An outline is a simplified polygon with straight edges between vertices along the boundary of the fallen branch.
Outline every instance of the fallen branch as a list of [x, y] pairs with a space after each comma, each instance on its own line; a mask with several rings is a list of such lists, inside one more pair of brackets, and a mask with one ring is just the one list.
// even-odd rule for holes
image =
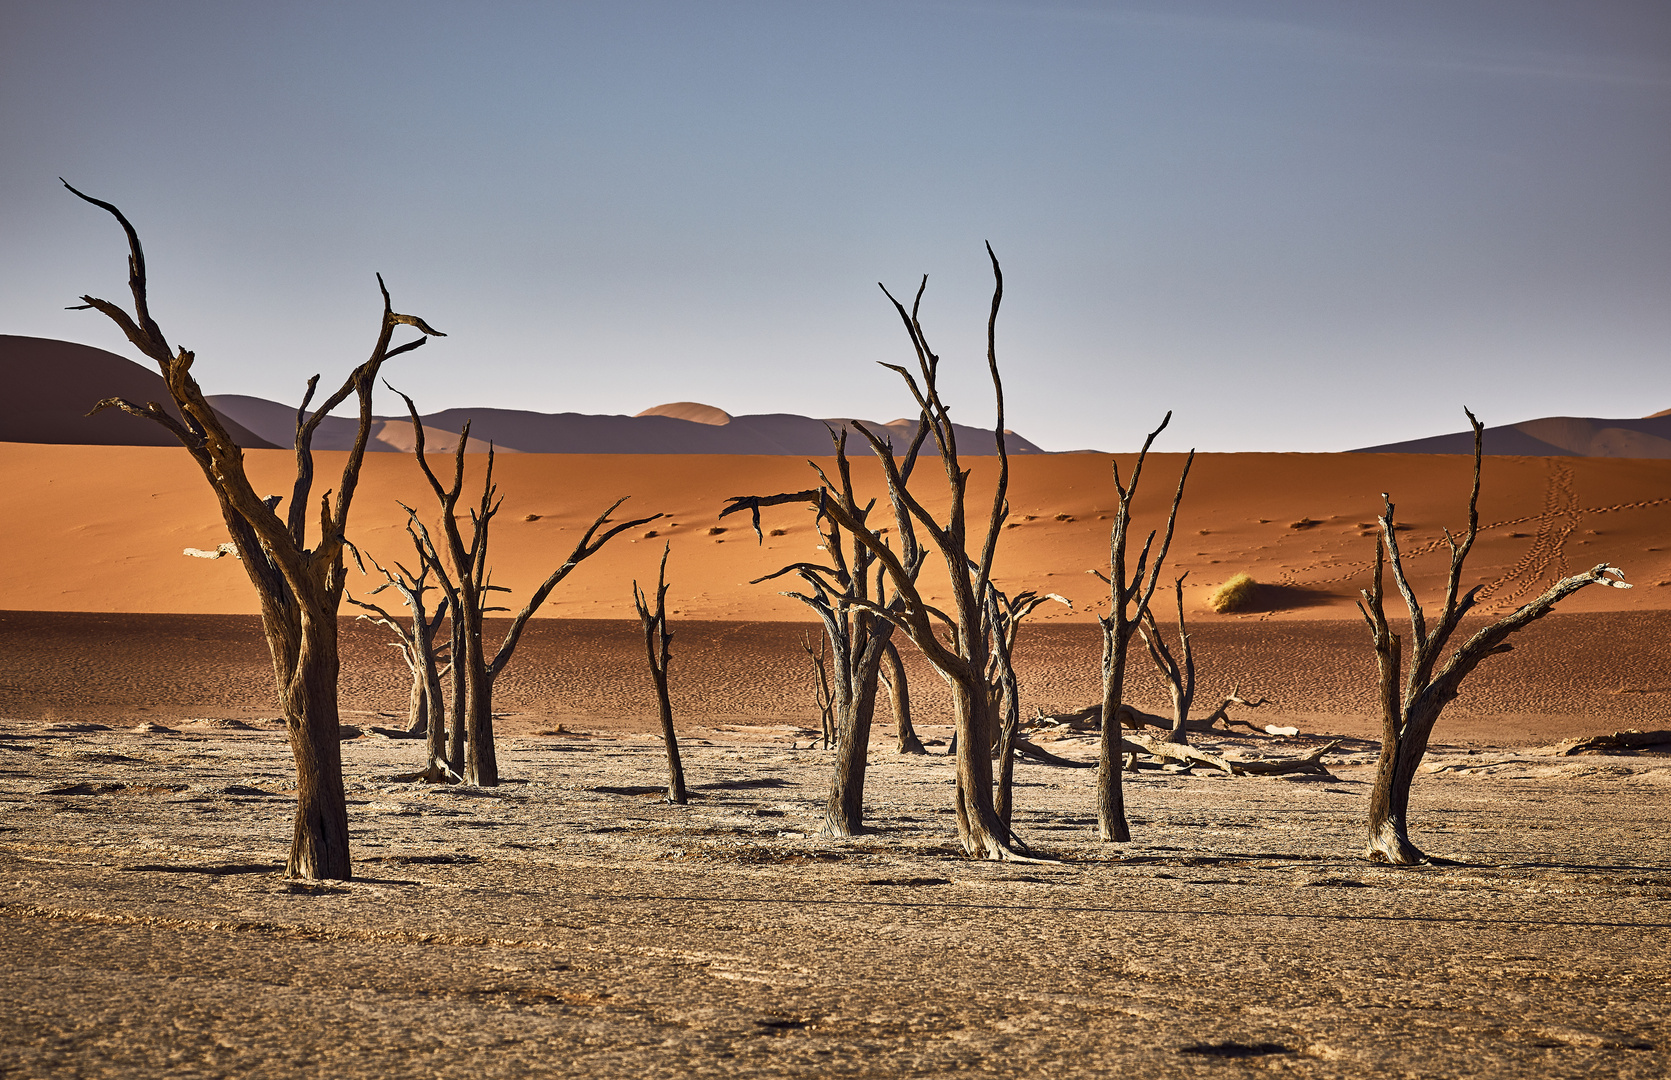
[[1234, 766], [1226, 759], [1184, 744], [1177, 744], [1143, 735], [1132, 735], [1125, 738], [1123, 742], [1126, 752], [1137, 751], [1155, 758], [1174, 761], [1187, 765], [1203, 764], [1222, 769], [1226, 773], [1234, 775]]
[[1309, 773], [1329, 775], [1327, 768], [1321, 762], [1321, 758], [1341, 745], [1340, 741], [1336, 740], [1302, 757], [1297, 758], [1261, 759], [1231, 762], [1233, 771], [1239, 775], [1275, 775], [1299, 773]]
[[453, 784], [464, 783], [463, 778], [447, 766], [444, 761], [434, 760], [422, 771], [397, 775], [389, 778], [391, 782], [402, 783]]
[[1557, 756], [1569, 756], [1586, 753], [1628, 753], [1636, 750], [1654, 747], [1671, 748], [1671, 730], [1660, 730], [1644, 731], [1633, 729], [1612, 734], [1565, 740], [1555, 746], [1554, 751]]
[[1096, 768], [1097, 761], [1077, 761], [1060, 757], [1047, 751], [1028, 740], [1019, 737], [1014, 740], [1014, 748], [1021, 755], [1047, 765], [1072, 768]]

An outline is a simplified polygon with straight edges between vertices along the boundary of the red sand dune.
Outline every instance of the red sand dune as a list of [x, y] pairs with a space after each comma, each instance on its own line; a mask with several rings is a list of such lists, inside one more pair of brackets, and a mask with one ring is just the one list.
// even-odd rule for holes
[[[622, 537], [571, 576], [546, 605], [545, 615], [631, 618], [630, 581], [653, 576], [664, 541], [672, 544], [670, 609], [689, 619], [805, 619], [803, 606], [777, 594], [784, 584], [747, 584], [787, 562], [819, 557], [810, 511], [786, 507], [765, 513], [763, 527], [784, 532], [758, 545], [743, 514], [717, 521], [726, 496], [806, 489], [815, 479], [804, 461], [781, 456], [519, 454], [498, 458], [495, 475], [505, 502], [494, 527], [490, 561], [514, 603], [565, 557], [585, 526], [616, 497], [632, 495], [623, 512], [670, 516]], [[1374, 553], [1370, 529], [1384, 491], [1393, 494], [1418, 590], [1430, 596], [1443, 577], [1442, 529], [1463, 527], [1470, 463], [1466, 457], [1352, 454], [1225, 454], [1199, 456], [1189, 482], [1168, 573], [1188, 571], [1186, 604], [1198, 620], [1358, 618], [1352, 603]], [[11, 527], [0, 575], [0, 608], [58, 611], [246, 613], [255, 611], [250, 585], [236, 561], [186, 558], [183, 548], [212, 549], [227, 537], [206, 483], [180, 448], [5, 443], [0, 452], [7, 480], [0, 503]], [[1566, 612], [1671, 608], [1671, 462], [1657, 460], [1493, 457], [1485, 460], [1480, 537], [1465, 581], [1489, 583], [1486, 610], [1506, 610], [1561, 574], [1607, 562], [1622, 566], [1636, 589], [1590, 588], [1562, 605]], [[1027, 456], [1012, 461], [1012, 519], [999, 551], [998, 574], [1004, 588], [1058, 592], [1075, 602], [1074, 613], [1049, 604], [1037, 619], [1088, 621], [1107, 596], [1089, 570], [1106, 567], [1113, 489], [1104, 455]], [[349, 530], [355, 544], [381, 559], [409, 556], [398, 498], [433, 518], [433, 500], [409, 456], [368, 455]], [[1204, 609], [1209, 590], [1240, 570], [1274, 586], [1260, 614], [1218, 617]], [[1183, 457], [1163, 453], [1150, 459], [1138, 508], [1139, 530], [1159, 526]], [[288, 451], [249, 451], [249, 470], [263, 492], [288, 493], [293, 471]], [[972, 458], [971, 505], [984, 515], [995, 463]], [[334, 483], [343, 454], [321, 453], [315, 498]], [[854, 468], [862, 489], [880, 494], [875, 464], [861, 457]], [[937, 469], [922, 470], [923, 492], [944, 492]], [[484, 456], [469, 457], [471, 483], [479, 482]], [[375, 584], [355, 574], [355, 593]]]
[[[0, 440], [68, 444], [179, 446], [172, 435], [157, 425], [108, 408], [91, 417], [86, 415], [102, 399], [119, 396], [140, 405], [170, 401], [166, 385], [156, 371], [112, 353], [86, 345], [52, 339], [0, 334], [0, 374], [7, 392], [0, 399]], [[272, 447], [288, 443], [269, 442], [224, 416], [229, 431], [242, 447]], [[169, 403], [166, 411], [177, 418], [179, 412]]]

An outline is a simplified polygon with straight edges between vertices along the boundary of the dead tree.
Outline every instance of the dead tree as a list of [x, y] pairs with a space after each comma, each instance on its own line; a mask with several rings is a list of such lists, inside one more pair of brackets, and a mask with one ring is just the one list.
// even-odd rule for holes
[[[1474, 432], [1474, 466], [1467, 531], [1460, 543], [1444, 532], [1451, 558], [1442, 606], [1436, 622], [1430, 626], [1406, 574], [1398, 545], [1393, 502], [1383, 493], [1384, 509], [1380, 516], [1374, 575], [1359, 607], [1370, 628], [1379, 667], [1378, 698], [1384, 735], [1368, 816], [1366, 856], [1373, 861], [1409, 866], [1431, 860], [1408, 840], [1408, 793], [1432, 731], [1444, 707], [1458, 696], [1462, 682], [1488, 655], [1511, 651], [1506, 639], [1519, 629], [1548, 614], [1561, 599], [1591, 584], [1629, 589], [1620, 569], [1603, 562], [1586, 572], [1561, 579], [1540, 596], [1475, 633], [1441, 663], [1440, 657], [1465, 615], [1474, 607], [1480, 585], [1457, 597], [1464, 563], [1477, 535], [1483, 427], [1471, 411], [1465, 410]], [[1409, 612], [1411, 644], [1408, 675], [1401, 680], [1402, 638], [1390, 631], [1383, 607], [1383, 572], [1389, 562], [1395, 583]]]
[[[860, 507], [855, 496], [844, 429], [831, 431], [835, 456], [834, 477], [813, 464], [822, 483], [815, 521], [829, 564], [794, 562], [751, 583], [758, 584], [793, 572], [810, 587], [808, 592], [788, 591], [783, 593], [813, 608], [824, 624], [832, 671], [824, 693], [835, 719], [836, 766], [825, 813], [824, 833], [834, 836], [854, 836], [862, 830], [864, 781], [881, 663], [895, 627], [869, 605], [879, 604], [896, 613], [904, 603], [898, 593], [886, 598], [887, 576], [874, 553], [848, 535], [837, 516], [826, 511], [833, 505], [840, 506], [843, 515], [865, 527], [875, 506], [875, 499]], [[899, 528], [900, 560], [913, 581], [926, 555], [917, 543], [909, 516]], [[908, 478], [927, 432], [920, 424], [900, 471]]]
[[[920, 420], [934, 440], [944, 470], [949, 504], [942, 522], [908, 488], [900, 460], [890, 443], [860, 422], [852, 425], [870, 444], [884, 472], [899, 529], [914, 523], [945, 564], [951, 597], [950, 611], [931, 605], [918, 589], [914, 574], [882, 536], [837, 501], [823, 507], [858, 543], [874, 554], [903, 603], [894, 611], [873, 599], [859, 603], [884, 616], [912, 641], [947, 682], [951, 692], [957, 743], [956, 813], [961, 845], [971, 855], [1001, 860], [1022, 858], [994, 808], [991, 746], [995, 723], [985, 678], [989, 642], [984, 623], [984, 599], [999, 538], [1008, 514], [1008, 473], [1002, 385], [996, 360], [995, 327], [1002, 296], [1002, 270], [988, 245], [995, 282], [987, 328], [987, 360], [995, 398], [996, 483], [991, 506], [978, 533], [971, 537], [967, 509], [967, 473], [961, 464], [954, 429], [938, 386], [939, 357], [930, 348], [918, 315], [926, 276], [909, 311], [883, 288], [905, 326], [917, 359], [916, 373], [901, 365], [883, 364], [901, 376], [919, 406]], [[725, 512], [752, 509], [757, 527], [760, 507], [788, 502], [818, 503], [823, 488], [788, 495], [732, 498]]]
[[644, 632], [649, 666], [658, 704], [658, 713], [668, 760], [668, 783], [667, 802], [684, 806], [688, 801], [682, 764], [673, 723], [668, 684], [671, 632], [667, 627], [665, 597], [668, 587], [665, 580], [665, 570], [670, 548], [667, 543], [660, 563], [654, 610], [650, 608], [647, 597], [639, 588], [637, 581], [633, 582], [634, 601]]
[[[1229, 693], [1223, 697], [1217, 707], [1202, 720], [1188, 722], [1186, 728], [1192, 731], [1209, 731], [1221, 720], [1227, 730], [1238, 724], [1256, 732], [1267, 731], [1245, 720], [1233, 719], [1228, 711], [1232, 705], [1252, 709], [1256, 709], [1268, 704], [1270, 699], [1263, 697], [1256, 701], [1239, 696], [1239, 686], [1233, 685]], [[1282, 729], [1275, 729], [1269, 733], [1281, 733]]]
[[1173, 718], [1168, 740], [1177, 744], [1187, 743], [1186, 726], [1195, 691], [1195, 672], [1192, 647], [1185, 621], [1182, 586], [1187, 574], [1178, 577], [1175, 582], [1178, 618], [1179, 655], [1175, 656], [1159, 631], [1152, 610], [1145, 608], [1139, 623], [1139, 630], [1151, 659], [1167, 685], [1173, 708]]
[[926, 755], [927, 751], [915, 731], [912, 723], [908, 682], [896, 643], [891, 638], [884, 650], [879, 674], [882, 685], [888, 692], [895, 723], [898, 743], [897, 752], [901, 754]]
[[835, 712], [827, 662], [827, 646], [824, 638], [820, 638], [818, 649], [814, 649], [809, 638], [803, 635], [803, 649], [812, 664], [814, 679], [813, 687], [815, 703], [820, 715], [820, 747], [827, 750], [834, 745], [835, 729]]
[[[340, 758], [338, 615], [345, 579], [345, 529], [369, 437], [374, 386], [383, 363], [440, 335], [418, 317], [393, 312], [388, 291], [378, 277], [384, 307], [372, 354], [310, 415], [319, 376], [311, 378], [297, 415], [294, 443], [296, 473], [285, 518], [275, 512], [278, 500], [260, 497], [246, 475], [243, 454], [191, 375], [195, 353], [171, 347], [149, 311], [144, 255], [135, 229], [118, 208], [66, 186], [74, 195], [110, 213], [122, 226], [129, 244], [129, 285], [135, 306], [132, 316], [114, 303], [84, 295], [78, 308], [96, 308], [119, 326], [133, 345], [157, 364], [178, 415], [155, 402], [142, 404], [118, 398], [102, 399], [92, 411], [113, 407], [160, 424], [174, 435], [198, 464], [215, 495], [224, 522], [259, 598], [264, 634], [270, 647], [278, 696], [297, 770], [297, 809], [286, 872], [304, 878], [348, 879], [351, 875], [347, 819]], [[352, 395], [359, 409], [357, 433], [334, 489], [319, 499], [315, 544], [308, 548], [307, 526], [313, 498], [314, 464], [311, 443], [319, 422]], [[393, 346], [393, 334], [403, 324], [427, 336]]]
[[414, 509], [401, 504], [422, 546], [424, 557], [446, 592], [454, 621], [452, 662], [462, 702], [455, 697], [455, 728], [462, 731], [465, 751], [462, 774], [467, 783], [495, 787], [499, 781], [492, 727], [492, 699], [494, 682], [510, 661], [526, 625], [555, 587], [586, 559], [594, 555], [614, 536], [664, 516], [660, 514], [610, 525], [610, 516], [627, 498], [618, 499], [588, 527], [566, 560], [536, 588], [524, 606], [513, 618], [498, 648], [489, 659], [484, 642], [484, 616], [491, 611], [509, 610], [487, 604], [489, 593], [509, 591], [491, 584], [487, 560], [489, 527], [501, 504], [492, 477], [494, 453], [489, 447], [479, 504], [469, 510], [470, 538], [467, 544], [456, 513], [464, 484], [466, 446], [470, 424], [464, 424], [455, 449], [452, 481], [444, 486], [425, 456], [425, 432], [412, 398], [402, 393], [414, 428], [414, 455], [439, 503], [440, 544], [436, 543]]
[[987, 629], [991, 643], [987, 674], [988, 689], [997, 723], [993, 749], [999, 764], [994, 800], [995, 811], [1007, 827], [1011, 821], [1013, 778], [1016, 742], [1020, 726], [1019, 686], [1013, 662], [1014, 650], [1021, 622], [1047, 599], [1057, 601], [1071, 608], [1071, 602], [1058, 594], [1039, 594], [1027, 590], [1012, 599], [988, 582], [986, 611]]
[[462, 778], [448, 753], [445, 709], [441, 683], [442, 674], [451, 664], [443, 665], [435, 641], [441, 624], [450, 609], [450, 600], [444, 588], [432, 614], [428, 612], [425, 594], [433, 588], [428, 578], [432, 567], [423, 559], [424, 547], [416, 532], [408, 525], [408, 533], [420, 557], [420, 572], [416, 574], [397, 561], [392, 572], [367, 554], [366, 558], [386, 580], [368, 595], [372, 596], [393, 587], [402, 597], [411, 615], [407, 625], [378, 604], [344, 594], [348, 602], [370, 613], [359, 617], [371, 620], [392, 630], [413, 677], [409, 706], [410, 733], [425, 733], [427, 758], [424, 769], [410, 778], [429, 783], [456, 783]]
[[[1125, 669], [1130, 640], [1148, 609], [1172, 539], [1178, 509], [1194, 455], [1192, 448], [1182, 470], [1160, 547], [1155, 553], [1152, 567], [1148, 563], [1156, 533], [1151, 531], [1141, 550], [1131, 577], [1126, 577], [1126, 559], [1131, 510], [1149, 448], [1171, 419], [1168, 411], [1160, 426], [1146, 438], [1132, 471], [1129, 485], [1122, 485], [1117, 460], [1112, 464], [1118, 503], [1111, 531], [1110, 574], [1092, 571], [1110, 586], [1110, 610], [1108, 616], [1099, 616], [1103, 639], [1102, 664], [1103, 690], [1102, 717], [1119, 717], [1123, 700]], [[1103, 723], [1099, 743], [1098, 804], [1098, 835], [1103, 841], [1126, 842], [1131, 838], [1124, 810], [1119, 723]]]

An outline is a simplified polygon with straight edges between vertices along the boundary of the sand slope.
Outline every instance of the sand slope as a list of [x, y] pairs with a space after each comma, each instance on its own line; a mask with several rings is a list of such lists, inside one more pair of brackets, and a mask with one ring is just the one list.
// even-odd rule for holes
[[[1636, 419], [1609, 419], [1565, 416], [1545, 417], [1508, 425], [1488, 427], [1483, 431], [1483, 453], [1495, 455], [1582, 456], [1671, 459], [1671, 410]], [[1376, 453], [1473, 454], [1473, 434], [1467, 431], [1365, 448], [1357, 452]]]
[[[670, 516], [622, 537], [565, 581], [545, 610], [563, 616], [631, 618], [630, 581], [653, 575], [664, 541], [672, 544], [670, 609], [687, 618], [770, 620], [805, 618], [802, 605], [778, 595], [779, 584], [747, 584], [786, 563], [820, 556], [810, 512], [792, 507], [767, 512], [763, 526], [784, 531], [759, 545], [740, 516], [717, 521], [726, 496], [800, 490], [815, 482], [806, 462], [779, 456], [519, 455], [500, 457], [495, 474], [504, 503], [494, 528], [490, 562], [515, 603], [567, 556], [585, 526], [616, 497], [632, 495], [623, 512]], [[1191, 477], [1170, 564], [1188, 575], [1185, 601], [1198, 618], [1351, 618], [1374, 551], [1369, 528], [1384, 490], [1394, 495], [1418, 589], [1437, 590], [1444, 571], [1442, 528], [1461, 528], [1470, 462], [1455, 456], [1238, 454], [1201, 456]], [[213, 548], [227, 537], [206, 482], [179, 448], [67, 446], [0, 444], [8, 558], [0, 562], [0, 609], [254, 613], [253, 593], [239, 564], [182, 557], [183, 547]], [[1532, 596], [1556, 576], [1606, 561], [1625, 567], [1634, 590], [1587, 589], [1564, 605], [1568, 611], [1658, 609], [1671, 604], [1671, 461], [1498, 457], [1485, 463], [1481, 537], [1470, 564], [1469, 583], [1486, 582], [1486, 609], [1501, 610]], [[1087, 621], [1106, 595], [1088, 570], [1105, 566], [1113, 490], [1104, 456], [1075, 454], [1020, 458], [1013, 462], [1010, 524], [1000, 549], [997, 571], [1004, 588], [1057, 591], [1075, 602], [1076, 613], [1050, 604], [1037, 618]], [[409, 555], [398, 498], [420, 508], [433, 523], [432, 500], [412, 459], [386, 453], [368, 457], [349, 528], [354, 543], [379, 558]], [[1272, 584], [1264, 612], [1246, 617], [1204, 614], [1207, 592], [1238, 570]], [[1182, 456], [1152, 457], [1137, 512], [1141, 530], [1160, 525]], [[293, 472], [290, 453], [249, 451], [249, 471], [264, 492], [288, 493]], [[992, 460], [972, 459], [971, 506], [990, 499]], [[344, 455], [320, 454], [316, 496], [334, 485]], [[862, 489], [881, 494], [876, 466], [860, 459], [854, 469]], [[925, 493], [944, 490], [939, 474], [924, 472]], [[483, 457], [470, 457], [472, 483], [479, 478]]]
[[[122, 397], [141, 405], [169, 400], [166, 384], [154, 370], [104, 350], [70, 342], [15, 335], [0, 335], [0, 374], [7, 392], [0, 396], [0, 439], [23, 442], [149, 446], [179, 446], [173, 436], [157, 424], [110, 409], [90, 417], [86, 415], [102, 398]], [[222, 414], [231, 435], [244, 447], [268, 447], [287, 444], [266, 440]], [[180, 414], [170, 405], [167, 412], [176, 417]]]

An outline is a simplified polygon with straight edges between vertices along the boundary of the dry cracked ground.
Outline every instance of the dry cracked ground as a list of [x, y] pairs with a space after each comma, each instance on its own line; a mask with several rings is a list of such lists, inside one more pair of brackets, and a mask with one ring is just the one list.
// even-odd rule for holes
[[[288, 750], [275, 728], [203, 722], [165, 731], [16, 721], [0, 725], [0, 1074], [7, 1077], [1042, 1076], [1671, 1076], [1671, 809], [1667, 757], [1559, 758], [1524, 750], [1438, 748], [1416, 789], [1418, 840], [1457, 864], [1393, 870], [1356, 859], [1370, 760], [1365, 744], [1343, 746], [1327, 776], [1284, 779], [1146, 771], [1127, 780], [1136, 841], [1118, 848], [1093, 842], [1093, 770], [1019, 765], [1018, 831], [1053, 862], [1022, 866], [968, 862], [954, 847], [949, 758], [899, 758], [878, 737], [868, 787], [874, 834], [842, 841], [816, 835], [830, 758], [793, 728], [695, 731], [684, 749], [694, 802], [670, 807], [653, 794], [664, 768], [660, 744], [638, 733], [502, 739], [506, 784], [494, 790], [396, 783], [420, 751], [416, 743], [365, 737], [344, 744], [358, 879], [310, 885], [282, 878], [292, 799]], [[1088, 760], [1089, 744], [1065, 741], [1058, 752]]]

